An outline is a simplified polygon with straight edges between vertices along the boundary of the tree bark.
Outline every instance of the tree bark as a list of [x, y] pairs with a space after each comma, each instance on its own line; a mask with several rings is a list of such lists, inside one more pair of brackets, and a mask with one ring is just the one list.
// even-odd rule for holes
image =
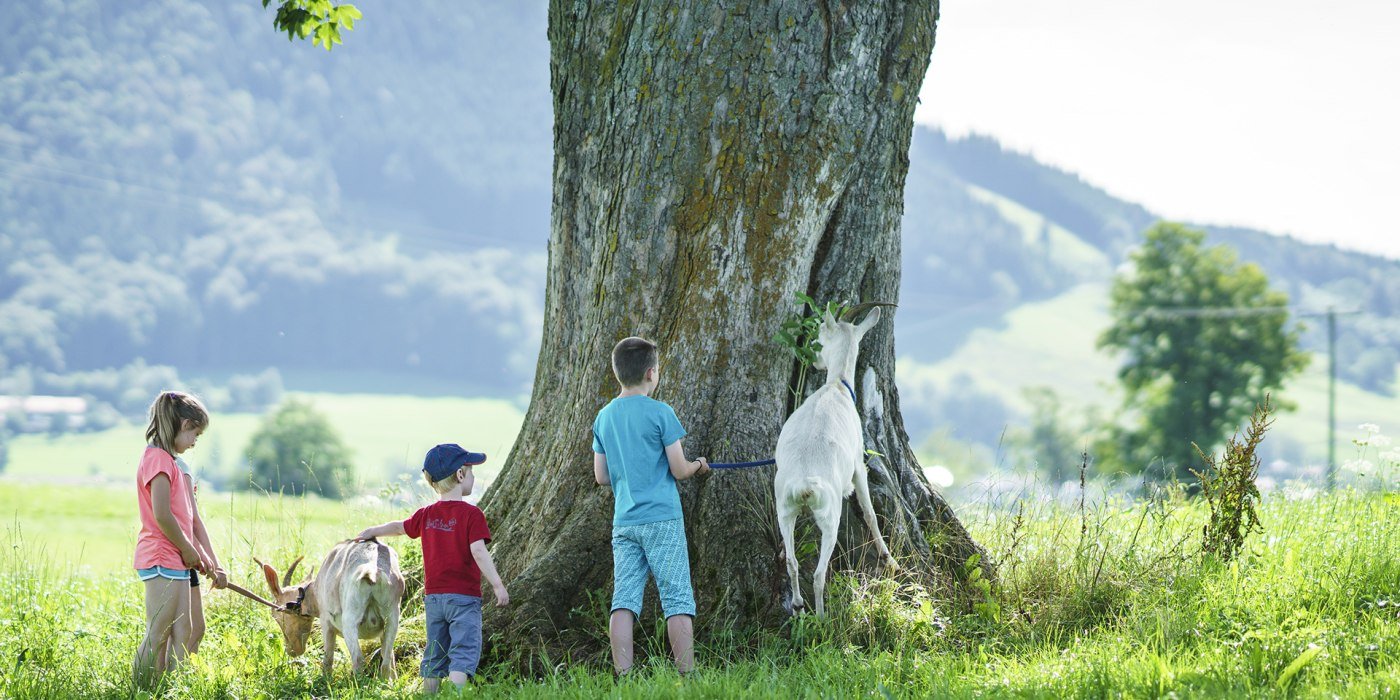
[[[901, 219], [913, 113], [934, 40], [937, 0], [717, 2], [555, 0], [550, 6], [549, 31], [555, 124], [554, 189], [544, 332], [530, 407], [511, 456], [482, 503], [496, 533], [496, 560], [512, 594], [512, 607], [488, 613], [487, 625], [513, 643], [600, 641], [597, 621], [611, 599], [611, 492], [593, 483], [590, 427], [595, 414], [618, 390], [609, 365], [610, 349], [621, 338], [637, 334], [660, 343], [662, 380], [655, 397], [672, 404], [687, 430], [686, 453], [725, 462], [770, 458], [790, 403], [796, 360], [772, 339], [782, 320], [797, 309], [792, 295], [800, 290], [819, 300], [898, 300]], [[716, 473], [681, 484], [701, 633], [780, 621], [788, 584], [773, 504], [772, 467]], [[978, 547], [920, 471], [903, 426], [896, 389], [893, 321], [884, 319], [863, 341], [856, 386], [870, 458], [870, 486], [882, 530], [904, 567], [948, 582]], [[879, 562], [853, 499], [848, 499], [833, 569], [858, 569]], [[652, 593], [643, 618], [661, 615]], [[821, 372], [808, 379], [808, 390], [821, 386]]]

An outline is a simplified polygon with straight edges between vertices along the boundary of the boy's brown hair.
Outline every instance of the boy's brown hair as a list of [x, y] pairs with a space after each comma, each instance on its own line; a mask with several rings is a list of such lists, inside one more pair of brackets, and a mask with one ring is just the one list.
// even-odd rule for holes
[[656, 344], [648, 340], [636, 336], [625, 338], [617, 343], [612, 352], [612, 365], [616, 378], [623, 387], [639, 386], [645, 379], [647, 370], [658, 365], [658, 349]]

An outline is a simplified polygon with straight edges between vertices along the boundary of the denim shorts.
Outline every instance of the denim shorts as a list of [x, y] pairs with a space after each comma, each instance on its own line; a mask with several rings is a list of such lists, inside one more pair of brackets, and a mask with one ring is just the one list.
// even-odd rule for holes
[[614, 564], [614, 589], [611, 610], [628, 609], [640, 618], [644, 587], [649, 573], [654, 577], [665, 617], [685, 614], [694, 617], [696, 611], [689, 566], [688, 549], [683, 518], [636, 525], [614, 526], [612, 541]]
[[460, 594], [443, 593], [425, 595], [426, 645], [420, 667], [420, 676], [424, 678], [445, 678], [451, 672], [461, 672], [470, 677], [476, 674], [482, 648], [482, 614], [480, 597]]

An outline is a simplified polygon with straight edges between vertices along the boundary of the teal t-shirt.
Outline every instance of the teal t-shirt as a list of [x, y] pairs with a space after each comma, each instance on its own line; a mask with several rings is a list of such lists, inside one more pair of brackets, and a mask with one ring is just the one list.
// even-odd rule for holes
[[676, 481], [670, 472], [663, 448], [685, 436], [685, 432], [670, 405], [642, 395], [614, 398], [598, 413], [593, 425], [593, 451], [606, 456], [609, 477], [615, 501], [613, 526], [636, 525], [681, 518], [682, 514]]

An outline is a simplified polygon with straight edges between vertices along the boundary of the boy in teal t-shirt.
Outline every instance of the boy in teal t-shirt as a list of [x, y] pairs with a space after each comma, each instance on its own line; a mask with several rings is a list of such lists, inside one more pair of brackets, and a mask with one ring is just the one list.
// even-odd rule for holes
[[693, 620], [696, 610], [690, 576], [687, 541], [676, 482], [710, 471], [705, 458], [688, 461], [679, 440], [686, 434], [670, 405], [650, 398], [659, 381], [658, 353], [656, 344], [636, 336], [619, 341], [612, 353], [612, 366], [622, 391], [598, 413], [593, 425], [594, 474], [598, 484], [611, 486], [615, 501], [613, 525], [614, 587], [609, 636], [616, 673], [627, 673], [633, 662], [632, 630], [641, 610], [642, 596], [648, 572], [654, 577], [667, 621], [668, 634], [679, 673], [687, 673], [693, 666]]

